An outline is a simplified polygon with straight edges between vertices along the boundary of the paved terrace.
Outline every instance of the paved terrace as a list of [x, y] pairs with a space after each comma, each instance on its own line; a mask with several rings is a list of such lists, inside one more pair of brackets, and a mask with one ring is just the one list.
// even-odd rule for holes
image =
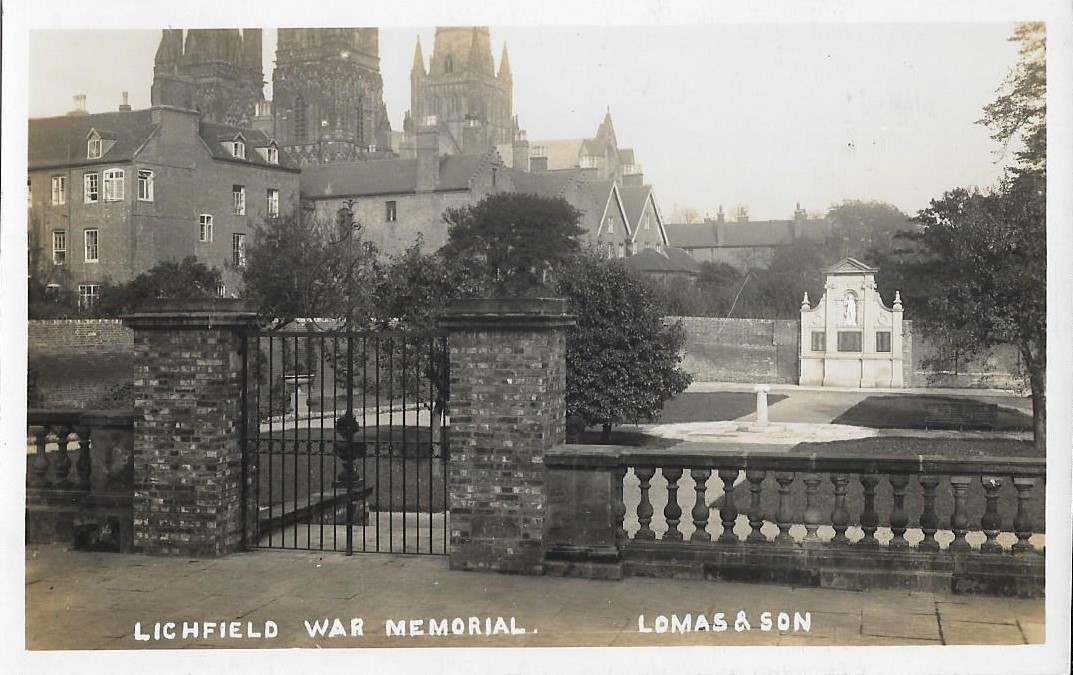
[[[262, 550], [209, 561], [71, 551], [52, 545], [26, 549], [26, 645], [29, 650], [79, 649], [409, 647], [694, 646], [1019, 645], [1044, 643], [1044, 600], [883, 591], [858, 592], [743, 583], [636, 578], [613, 581], [517, 576], [450, 571], [443, 556], [318, 553]], [[151, 637], [156, 621], [240, 621], [238, 630], [264, 633], [267, 620], [279, 626], [273, 639], [219, 637], [140, 641], [135, 638], [135, 624]], [[728, 626], [724, 632], [655, 633], [665, 618], [703, 615], [713, 625], [716, 613], [724, 613]], [[480, 635], [429, 636], [429, 620], [462, 618], [469, 634], [471, 617], [478, 617]], [[346, 635], [310, 637], [304, 623], [339, 618]], [[387, 636], [386, 621], [417, 620], [425, 636]], [[791, 617], [789, 630], [763, 630], [762, 612], [785, 612]], [[491, 618], [493, 632], [497, 616], [525, 634], [487, 634], [486, 618]], [[363, 618], [363, 636], [350, 636], [352, 618]], [[808, 630], [793, 624], [794, 612], [811, 618]], [[735, 630], [738, 612], [745, 612], [750, 629]]]

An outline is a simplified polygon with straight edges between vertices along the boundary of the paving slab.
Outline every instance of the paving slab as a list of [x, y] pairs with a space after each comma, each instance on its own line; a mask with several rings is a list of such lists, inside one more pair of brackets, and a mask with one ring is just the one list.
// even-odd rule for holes
[[[27, 646], [32, 649], [110, 649], [234, 647], [370, 647], [436, 646], [765, 645], [939, 644], [949, 623], [949, 642], [1016, 644], [1043, 640], [1043, 601], [891, 591], [861, 592], [719, 581], [628, 578], [618, 581], [507, 575], [451, 571], [444, 557], [372, 555], [352, 556], [286, 551], [265, 551], [228, 557], [204, 564], [177, 559], [82, 553], [45, 545], [26, 551], [34, 572], [25, 586]], [[143, 642], [134, 640], [134, 622], [177, 621], [228, 621], [277, 622], [280, 634], [272, 640], [219, 638]], [[517, 625], [527, 629], [526, 635], [390, 637], [384, 634], [387, 619], [465, 619], [472, 617], [514, 617]], [[722, 611], [729, 626], [725, 632], [640, 633], [637, 616], [644, 614], [650, 626], [657, 616], [712, 614]], [[365, 620], [365, 639], [310, 639], [303, 622], [336, 617], [348, 624], [354, 616]], [[762, 612], [810, 612], [809, 632], [761, 631], [760, 616]], [[744, 611], [751, 629], [734, 631], [738, 611]]]

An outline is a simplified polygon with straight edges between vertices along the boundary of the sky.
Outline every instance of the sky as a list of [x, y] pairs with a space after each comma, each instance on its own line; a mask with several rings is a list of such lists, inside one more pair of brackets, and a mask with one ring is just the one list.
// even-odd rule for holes
[[[1010, 159], [976, 122], [1017, 58], [1016, 44], [1007, 42], [1014, 26], [1009, 23], [902, 23], [876, 24], [752, 23], [741, 24], [490, 27], [497, 68], [503, 44], [507, 43], [514, 80], [514, 111], [531, 141], [593, 136], [606, 111], [612, 114], [620, 146], [633, 148], [668, 220], [685, 208], [713, 216], [721, 205], [728, 214], [744, 204], [754, 220], [790, 218], [797, 203], [815, 215], [846, 199], [882, 200], [913, 214], [954, 186], [993, 186]], [[72, 94], [84, 93], [90, 112], [115, 110], [125, 89], [134, 108], [149, 106], [153, 61], [160, 31], [32, 31], [29, 55], [29, 114], [33, 117], [63, 114], [72, 108]], [[382, 28], [380, 50], [385, 102], [393, 128], [400, 130], [404, 112], [410, 107], [409, 75], [418, 36], [427, 60], [432, 51], [434, 28]], [[265, 36], [265, 75], [270, 84], [275, 37], [272, 29]]]

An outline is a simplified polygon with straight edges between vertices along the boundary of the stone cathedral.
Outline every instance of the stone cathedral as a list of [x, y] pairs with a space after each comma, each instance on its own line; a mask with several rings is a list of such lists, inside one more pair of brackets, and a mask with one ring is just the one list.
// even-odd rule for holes
[[273, 83], [273, 102], [266, 102], [263, 95], [262, 38], [261, 29], [214, 29], [186, 30], [164, 30], [155, 61], [152, 104], [199, 110], [205, 121], [259, 129], [275, 139], [300, 165], [323, 164], [391, 155], [391, 129], [384, 103], [379, 53], [379, 34], [377, 28], [303, 28], [279, 29]]
[[439, 133], [439, 153], [447, 155], [481, 153], [499, 144], [511, 144], [517, 131], [512, 109], [513, 83], [506, 46], [504, 45], [497, 73], [493, 57], [489, 28], [485, 26], [441, 27], [436, 28], [433, 48], [427, 68], [419, 39], [416, 46], [411, 76], [411, 108], [403, 122], [404, 139], [400, 154], [413, 157], [416, 145], [416, 126], [435, 126]]

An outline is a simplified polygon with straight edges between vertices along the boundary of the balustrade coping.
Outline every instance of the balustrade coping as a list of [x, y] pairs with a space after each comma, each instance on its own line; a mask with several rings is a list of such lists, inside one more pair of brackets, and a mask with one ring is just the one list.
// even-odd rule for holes
[[737, 446], [702, 444], [680, 444], [660, 450], [622, 446], [597, 446], [570, 444], [556, 446], [545, 453], [544, 461], [550, 467], [643, 467], [648, 468], [669, 467], [845, 473], [956, 474], [988, 474], [1034, 476], [1046, 476], [1046, 459], [1030, 457], [993, 457], [950, 458], [938, 455], [905, 455], [880, 454], [865, 456], [827, 456], [816, 453], [794, 455], [783, 452], [747, 449]]

